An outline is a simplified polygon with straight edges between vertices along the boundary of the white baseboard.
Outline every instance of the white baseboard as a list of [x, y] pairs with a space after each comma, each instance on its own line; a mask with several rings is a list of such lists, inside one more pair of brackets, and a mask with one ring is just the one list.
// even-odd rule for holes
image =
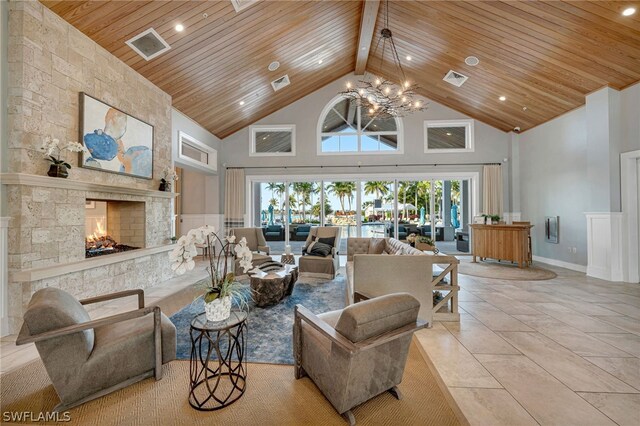
[[554, 259], [546, 258], [534, 255], [533, 260], [538, 262], [545, 263], [551, 265], [556, 266], [575, 271], [585, 273], [587, 272], [587, 267], [583, 265], [576, 264], [562, 261]]

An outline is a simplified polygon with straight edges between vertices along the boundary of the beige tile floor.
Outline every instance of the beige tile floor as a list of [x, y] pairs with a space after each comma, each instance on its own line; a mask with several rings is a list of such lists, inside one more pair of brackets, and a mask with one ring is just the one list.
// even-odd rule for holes
[[[500, 426], [536, 425], [640, 425], [640, 284], [613, 283], [587, 277], [583, 274], [543, 265], [559, 274], [554, 280], [532, 282], [497, 280], [460, 275], [460, 322], [438, 322], [430, 329], [420, 331], [416, 337], [432, 366], [471, 425]], [[15, 335], [0, 339], [0, 374], [13, 370], [38, 357], [34, 345], [15, 346]], [[147, 304], [153, 304], [204, 277], [201, 267], [194, 271], [146, 291]], [[135, 308], [134, 298], [106, 303], [90, 312], [92, 319]]]
[[495, 426], [500, 425], [640, 425], [640, 284], [616, 283], [589, 278], [580, 273], [545, 265], [539, 265], [557, 272], [558, 278], [545, 281], [512, 281], [460, 276], [460, 323], [441, 322], [416, 334], [417, 338], [430, 363], [471, 425]]

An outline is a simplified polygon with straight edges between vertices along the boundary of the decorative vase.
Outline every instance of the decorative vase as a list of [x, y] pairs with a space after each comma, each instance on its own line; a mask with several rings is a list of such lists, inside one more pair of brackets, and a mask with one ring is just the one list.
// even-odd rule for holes
[[66, 166], [61, 164], [51, 164], [49, 169], [47, 173], [49, 177], [67, 178], [68, 176], [68, 170]]
[[230, 296], [215, 299], [211, 302], [205, 303], [205, 314], [208, 321], [214, 322], [226, 320], [230, 316], [231, 310], [232, 301]]

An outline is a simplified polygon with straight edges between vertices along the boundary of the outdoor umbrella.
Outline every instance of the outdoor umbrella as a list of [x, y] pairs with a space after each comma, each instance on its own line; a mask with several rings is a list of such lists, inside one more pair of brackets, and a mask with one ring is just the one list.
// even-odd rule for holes
[[454, 204], [451, 207], [451, 218], [452, 224], [454, 228], [458, 228], [460, 224], [459, 220], [458, 219], [458, 206]]

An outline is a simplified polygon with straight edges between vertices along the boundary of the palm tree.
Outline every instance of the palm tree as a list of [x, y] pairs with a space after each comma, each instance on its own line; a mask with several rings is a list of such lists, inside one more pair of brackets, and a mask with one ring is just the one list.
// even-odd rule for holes
[[284, 223], [284, 201], [283, 197], [286, 192], [286, 188], [284, 183], [279, 183], [275, 185], [275, 192], [278, 196], [280, 201], [279, 205], [283, 207], [280, 209], [281, 223]]
[[345, 210], [345, 206], [344, 203], [346, 194], [344, 190], [343, 182], [334, 182], [326, 186], [327, 191], [338, 197], [339, 201], [341, 205], [341, 210], [344, 214]]
[[267, 183], [267, 184], [266, 188], [271, 191], [271, 198], [273, 199], [275, 196], [275, 192], [277, 187], [277, 183]]
[[376, 194], [376, 199], [381, 199], [383, 195], [389, 194], [389, 186], [390, 182], [386, 181], [369, 181], [364, 183], [364, 191], [366, 195]]

